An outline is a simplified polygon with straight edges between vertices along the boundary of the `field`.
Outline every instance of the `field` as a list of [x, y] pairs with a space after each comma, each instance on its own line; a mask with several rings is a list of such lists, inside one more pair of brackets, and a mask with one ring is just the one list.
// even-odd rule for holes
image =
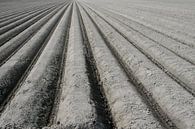
[[195, 129], [195, 0], [99, 0], [0, 0], [0, 129], [37, 129], [41, 128], [46, 129]]

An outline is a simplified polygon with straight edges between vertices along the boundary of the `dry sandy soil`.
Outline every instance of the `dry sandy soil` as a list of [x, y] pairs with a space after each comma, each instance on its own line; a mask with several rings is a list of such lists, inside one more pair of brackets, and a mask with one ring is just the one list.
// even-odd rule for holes
[[195, 0], [0, 0], [0, 129], [113, 129], [195, 129]]

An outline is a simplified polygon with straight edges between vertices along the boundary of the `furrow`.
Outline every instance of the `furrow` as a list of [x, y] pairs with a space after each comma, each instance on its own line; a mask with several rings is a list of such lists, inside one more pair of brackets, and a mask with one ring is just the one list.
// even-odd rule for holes
[[195, 98], [181, 87], [181, 86], [168, 76], [163, 71], [150, 61], [147, 57], [131, 44], [121, 35], [114, 29], [98, 16], [88, 10], [88, 12], [93, 22], [95, 23], [102, 35], [105, 39], [107, 44], [112, 51], [115, 56], [121, 64], [129, 76], [128, 76], [142, 95], [144, 95], [148, 103], [161, 121], [163, 123], [171, 128], [190, 129], [195, 128]]
[[144, 37], [139, 35], [135, 32], [126, 30], [125, 27], [118, 25], [120, 24], [115, 23], [111, 20], [105, 17], [106, 16], [101, 15], [101, 17], [103, 16], [104, 20], [109, 24], [118, 32], [122, 35], [137, 48], [144, 54], [159, 67], [163, 69], [167, 74], [181, 85], [188, 91], [195, 96], [195, 66], [190, 63], [187, 62], [181, 58], [177, 56], [173, 53], [169, 51], [165, 48], [158, 45]]
[[53, 6], [39, 7], [41, 8], [34, 9], [30, 11], [15, 17], [7, 20], [3, 22], [0, 23], [0, 27], [3, 27], [12, 23], [16, 22], [22, 18], [27, 17], [29, 15], [31, 15], [37, 12], [42, 10], [51, 8], [56, 6], [58, 5], [53, 5]]
[[171, 39], [176, 41], [177, 42], [182, 43], [180, 44], [186, 45], [190, 47], [194, 47], [193, 48], [195, 47], [194, 38], [188, 37], [190, 36], [185, 36], [184, 34], [180, 34], [169, 29], [170, 30], [167, 30], [162, 27], [156, 25], [152, 25], [147, 23], [142, 22], [131, 17], [129, 17], [125, 15], [115, 12], [117, 11], [109, 10], [113, 13], [121, 16], [126, 18], [127, 19], [138, 23], [151, 29], [156, 31], [156, 32], [161, 34]]
[[94, 124], [98, 124], [96, 119], [96, 117], [95, 110], [93, 106], [93, 102], [90, 99], [90, 86], [88, 78], [87, 71], [85, 64], [86, 64], [84, 54], [82, 47], [82, 37], [78, 20], [78, 17], [76, 11], [75, 4], [73, 7], [73, 12], [72, 16], [68, 42], [67, 47], [66, 58], [64, 64], [64, 73], [61, 82], [61, 94], [59, 100], [58, 110], [56, 114], [56, 121], [55, 123], [59, 126], [57, 127], [70, 128], [87, 128], [93, 129]]
[[15, 53], [37, 32], [40, 28], [42, 26], [55, 14], [62, 8], [60, 7], [51, 12], [47, 15], [39, 20], [39, 21], [35, 23], [31, 26], [15, 37], [2, 46], [0, 48], [0, 66], [2, 65]]
[[65, 12], [55, 30], [56, 31], [52, 32], [56, 34], [51, 36], [51, 37], [39, 58], [26, 79], [25, 79], [24, 83], [22, 83], [20, 88], [17, 92], [14, 97], [1, 115], [0, 120], [0, 126], [5, 127], [8, 125], [15, 125], [15, 128], [40, 128], [47, 125], [49, 115], [53, 104], [56, 87], [57, 82], [59, 77], [60, 66], [62, 59], [63, 54], [65, 37], [67, 29], [71, 8], [71, 4]]
[[0, 35], [11, 29], [12, 29], [17, 26], [18, 26], [23, 23], [24, 23], [32, 18], [37, 15], [45, 11], [49, 10], [53, 8], [55, 8], [55, 6], [51, 7], [48, 7], [36, 10], [30, 13], [28, 13], [23, 16], [21, 16], [16, 19], [12, 19], [9, 21], [5, 22], [1, 24], [0, 25]]
[[[99, 123], [95, 123], [96, 126], [95, 127], [96, 129], [99, 125], [99, 129], [102, 126], [102, 128], [110, 129], [114, 129], [115, 128], [115, 124], [112, 117], [109, 106], [103, 87], [99, 78], [99, 75], [95, 61], [91, 47], [89, 43], [88, 37], [86, 31], [86, 30], [81, 14], [78, 4], [79, 3], [76, 3], [78, 16], [79, 18], [79, 24], [81, 27], [82, 34], [83, 40], [84, 49], [86, 65], [91, 89], [90, 87], [91, 100], [94, 102], [97, 116], [97, 119]], [[100, 124], [101, 121], [102, 125]]]
[[1, 35], [0, 36], [0, 46], [1, 46], [14, 37], [29, 27], [38, 21], [43, 17], [48, 14], [53, 10], [55, 9], [53, 7], [52, 9], [46, 10], [45, 11], [38, 14], [34, 17], [28, 21], [10, 30], [6, 32]]
[[17, 11], [13, 13], [15, 14], [11, 15], [7, 14], [7, 16], [0, 18], [0, 23], [1, 23], [14, 18], [27, 13], [32, 12], [32, 11], [37, 9], [40, 8], [47, 7], [48, 5], [48, 7], [52, 5], [53, 4], [46, 4], [42, 5], [37, 5], [39, 6], [34, 5], [34, 7], [29, 7], [31, 8], [28, 7], [18, 13]]
[[136, 90], [133, 85], [129, 80], [122, 68], [107, 46], [104, 40], [99, 33], [99, 32], [96, 27], [82, 9], [81, 7], [80, 9], [81, 13], [89, 43], [89, 45], [92, 51], [95, 61], [94, 59], [99, 75], [99, 79], [102, 86], [103, 86], [102, 91], [104, 91], [104, 93], [106, 97], [116, 128], [121, 129], [127, 129], [131, 128], [134, 129], [138, 128], [145, 129], [162, 129], [164, 128], [160, 123], [153, 115], [152, 113], [143, 100], [143, 99], [140, 95]]
[[[23, 10], [22, 11], [20, 10], [19, 12], [18, 10], [15, 10], [16, 11], [9, 14], [9, 13], [6, 12], [5, 15], [2, 16], [0, 17], [0, 23], [10, 19], [26, 13], [25, 12], [28, 13], [28, 11], [30, 12], [31, 11], [40, 7], [31, 7], [30, 9], [29, 7], [26, 8]], [[8, 9], [9, 12], [11, 9]], [[26, 12], [27, 11], [27, 12]]]
[[195, 129], [195, 27], [195, 1], [191, 0], [157, 0], [82, 0], [0, 0], [0, 129]]
[[64, 11], [64, 7], [63, 9], [53, 16], [37, 33], [16, 53], [4, 64], [0, 67], [0, 72], [1, 70], [0, 77], [0, 104], [4, 105], [6, 105], [1, 103], [6, 103], [9, 99], [8, 100], [5, 98], [11, 98], [6, 96], [10, 95], [9, 94], [13, 89], [17, 89], [17, 85], [16, 85], [23, 76], [25, 76], [26, 70], [33, 65], [32, 61], [37, 60], [34, 58], [38, 58], [37, 56], [41, 48], [45, 46], [45, 41], [50, 38], [48, 37], [51, 35]]
[[113, 20], [115, 21], [122, 26], [124, 26], [128, 31], [132, 30], [141, 35], [149, 39], [157, 44], [161, 45], [160, 46], [165, 48], [181, 58], [192, 64], [195, 64], [195, 49], [181, 43], [176, 41], [165, 35], [155, 30], [154, 29], [137, 22], [120, 15], [114, 14], [108, 11], [102, 9], [104, 13], [105, 14]]

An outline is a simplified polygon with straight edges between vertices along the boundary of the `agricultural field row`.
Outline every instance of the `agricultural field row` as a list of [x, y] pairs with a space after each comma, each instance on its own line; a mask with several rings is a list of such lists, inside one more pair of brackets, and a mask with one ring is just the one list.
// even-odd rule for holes
[[[0, 13], [0, 128], [5, 129], [41, 128], [46, 129], [195, 129], [195, 47], [194, 28], [187, 26], [184, 29], [183, 25], [193, 25], [193, 14], [190, 18], [193, 8], [185, 12], [190, 15], [176, 14], [175, 10], [164, 6], [171, 3], [165, 1], [156, 7], [151, 6], [156, 3], [151, 1], [144, 5], [147, 0], [130, 0], [126, 6], [124, 0], [122, 0], [123, 4], [119, 2], [112, 0], [99, 1], [89, 0], [71, 0], [61, 1], [43, 0], [37, 1], [33, 0], [21, 1], [23, 0], [15, 1], [8, 2], [0, 1], [1, 12]], [[150, 15], [151, 19], [146, 16]]]

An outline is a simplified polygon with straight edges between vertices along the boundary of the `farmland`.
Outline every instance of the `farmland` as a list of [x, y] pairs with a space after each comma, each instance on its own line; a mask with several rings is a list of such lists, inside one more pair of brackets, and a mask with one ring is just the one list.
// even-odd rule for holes
[[58, 129], [195, 129], [195, 2], [191, 0], [106, 0], [42, 0], [38, 1], [34, 0], [0, 0], [0, 129], [25, 129], [29, 128]]

